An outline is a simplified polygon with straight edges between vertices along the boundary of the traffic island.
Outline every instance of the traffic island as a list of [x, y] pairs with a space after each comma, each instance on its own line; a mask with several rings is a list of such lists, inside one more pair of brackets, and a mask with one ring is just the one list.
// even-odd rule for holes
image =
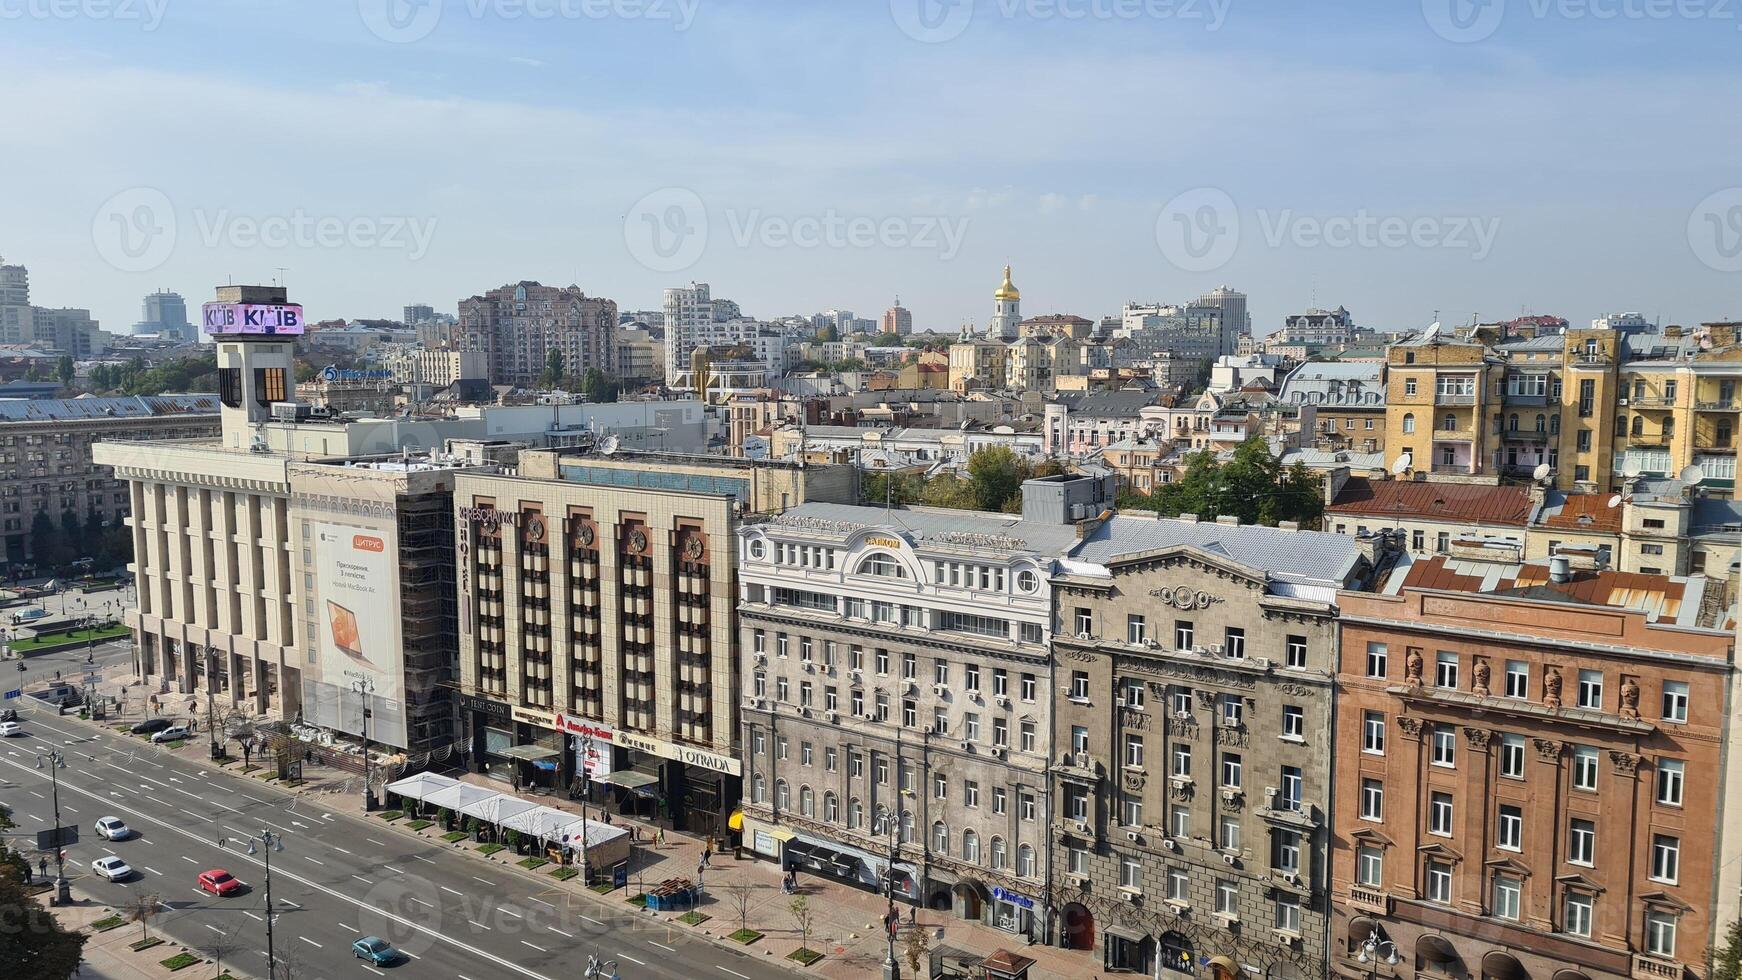
[[160, 965], [172, 972], [178, 971], [201, 962], [201, 958], [185, 951], [160, 961]]
[[807, 967], [824, 958], [824, 954], [806, 947], [800, 947], [785, 957]]

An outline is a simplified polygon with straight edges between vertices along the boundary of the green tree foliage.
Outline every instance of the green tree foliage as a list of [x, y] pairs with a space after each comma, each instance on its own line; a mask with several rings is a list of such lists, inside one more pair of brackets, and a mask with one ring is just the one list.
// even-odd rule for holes
[[541, 379], [541, 384], [546, 387], [553, 387], [561, 383], [565, 375], [565, 357], [560, 349], [553, 349], [547, 354], [546, 367]]
[[1711, 949], [1708, 980], [1742, 980], [1742, 919], [1731, 923], [1724, 933], [1722, 944]]
[[[27, 895], [23, 881], [29, 858], [12, 850], [0, 839], [0, 921], [8, 925], [0, 931], [0, 962], [5, 964], [9, 975], [54, 980], [66, 980], [78, 969], [87, 935], [65, 930], [40, 902]], [[15, 826], [8, 811], [0, 809], [0, 830], [10, 830]]]
[[620, 381], [595, 367], [587, 369], [582, 376], [578, 387], [590, 403], [612, 403], [618, 400], [620, 389]]
[[68, 544], [57, 528], [54, 521], [44, 512], [38, 512], [33, 517], [30, 532], [31, 552], [35, 561], [42, 565], [59, 565], [70, 559]]
[[214, 392], [217, 384], [217, 368], [215, 355], [182, 358], [166, 362], [154, 368], [147, 368], [142, 360], [137, 357], [122, 365], [97, 365], [92, 368], [88, 380], [93, 389], [101, 393], [135, 395], [154, 395], [166, 393]]
[[913, 504], [954, 509], [1015, 513], [1020, 511], [1022, 482], [1031, 478], [1055, 475], [1063, 472], [1062, 465], [1050, 459], [1033, 465], [1006, 447], [990, 447], [972, 453], [967, 464], [965, 478], [949, 473], [942, 473], [927, 479], [917, 474], [866, 473], [861, 477], [861, 501], [868, 506], [890, 504], [900, 506]]
[[1160, 486], [1148, 496], [1126, 490], [1120, 494], [1120, 506], [1130, 509], [1153, 510], [1167, 518], [1190, 512], [1206, 520], [1224, 516], [1236, 516], [1242, 523], [1274, 526], [1281, 521], [1296, 521], [1303, 527], [1316, 528], [1324, 513], [1319, 477], [1298, 464], [1285, 473], [1263, 439], [1254, 437], [1241, 444], [1226, 463], [1219, 462], [1213, 453], [1203, 450], [1188, 457], [1185, 473], [1177, 480]]
[[57, 375], [62, 385], [71, 385], [75, 377], [75, 363], [72, 355], [62, 355], [57, 362]]
[[1010, 448], [996, 445], [974, 452], [968, 460], [967, 469], [977, 508], [988, 511], [1000, 511], [1011, 498], [1019, 495], [1021, 482], [1028, 477], [1028, 469]]
[[100, 513], [94, 510], [87, 513], [81, 535], [81, 556], [93, 557], [96, 569], [105, 569], [115, 564], [121, 564], [131, 559], [130, 555], [117, 556], [110, 551], [111, 538], [103, 524], [103, 519]]

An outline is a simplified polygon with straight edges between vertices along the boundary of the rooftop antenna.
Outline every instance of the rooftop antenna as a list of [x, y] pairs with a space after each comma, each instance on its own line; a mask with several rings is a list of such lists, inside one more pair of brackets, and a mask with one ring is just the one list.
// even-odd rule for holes
[[277, 277], [274, 284], [282, 287], [286, 285], [285, 280], [286, 267], [276, 267]]

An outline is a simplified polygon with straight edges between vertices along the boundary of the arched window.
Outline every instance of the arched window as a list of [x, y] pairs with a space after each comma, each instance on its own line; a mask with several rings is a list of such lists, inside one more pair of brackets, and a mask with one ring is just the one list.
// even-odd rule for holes
[[776, 807], [780, 809], [788, 809], [790, 806], [790, 801], [789, 788], [787, 782], [783, 779], [776, 781]]
[[901, 818], [901, 825], [900, 838], [902, 843], [913, 843], [916, 839], [916, 823], [912, 811], [903, 811]]
[[1518, 431], [1520, 419], [1518, 413], [1512, 413], [1508, 419], [1508, 430], [1514, 432]]
[[1644, 417], [1636, 414], [1632, 419], [1631, 424], [1631, 436], [1636, 438], [1643, 435]]
[[753, 775], [752, 786], [752, 800], [756, 803], [765, 803], [767, 799], [766, 781], [762, 774], [758, 773]]
[[802, 786], [800, 790], [800, 811], [802, 815], [808, 818], [814, 818], [815, 814], [814, 799], [814, 795], [812, 789], [808, 786]]
[[962, 848], [962, 859], [972, 863], [978, 863], [980, 856], [979, 839], [977, 833], [971, 829], [963, 831]]
[[896, 578], [906, 578], [907, 574], [905, 567], [891, 555], [884, 553], [875, 553], [863, 559], [857, 567], [856, 574]]
[[1002, 837], [994, 836], [990, 843], [990, 865], [993, 869], [1003, 871], [1006, 867], [1007, 857], [1005, 841]]
[[1667, 441], [1673, 438], [1675, 425], [1675, 421], [1673, 417], [1666, 416], [1663, 421], [1662, 426], [1662, 437]]
[[863, 829], [864, 815], [863, 806], [859, 800], [855, 798], [848, 801], [848, 826], [853, 829]]
[[1547, 432], [1547, 422], [1545, 414], [1537, 414], [1535, 418], [1535, 431], [1540, 434]]
[[934, 823], [932, 830], [932, 846], [934, 851], [941, 854], [948, 854], [949, 841], [946, 825], [940, 821]]
[[1034, 877], [1036, 873], [1035, 851], [1031, 845], [1026, 843], [1019, 845], [1017, 857], [1017, 875], [1025, 877]]
[[838, 798], [832, 793], [826, 793], [824, 799], [824, 812], [823, 819], [830, 823], [836, 823], [839, 819], [839, 815]]
[[1415, 432], [1415, 416], [1411, 413], [1407, 413], [1403, 416], [1402, 425], [1402, 431], [1407, 434]]
[[1561, 430], [1561, 423], [1559, 414], [1558, 413], [1550, 417], [1549, 430], [1551, 434], [1558, 435]]

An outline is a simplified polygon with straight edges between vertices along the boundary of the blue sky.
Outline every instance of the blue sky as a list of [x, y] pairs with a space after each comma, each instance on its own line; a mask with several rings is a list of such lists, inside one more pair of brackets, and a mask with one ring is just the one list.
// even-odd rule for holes
[[1238, 0], [955, 0], [457, 0], [383, 20], [389, 0], [57, 0], [0, 0], [0, 98], [8, 108], [0, 255], [30, 265], [36, 303], [91, 307], [109, 329], [125, 330], [146, 291], [165, 286], [202, 301], [216, 283], [270, 280], [279, 267], [312, 317], [393, 316], [408, 301], [452, 309], [459, 298], [519, 278], [578, 285], [630, 308], [657, 307], [660, 287], [701, 279], [761, 317], [840, 307], [875, 316], [898, 292], [921, 328], [986, 322], [1002, 265], [1014, 265], [1026, 312], [1114, 313], [1125, 300], [1183, 300], [1226, 282], [1248, 293], [1259, 333], [1316, 300], [1382, 329], [1552, 311], [1579, 322], [1614, 308], [1683, 323], [1742, 316], [1742, 143], [1741, 2], [1686, 0], [1663, 18], [1644, 0], [1399, 0], [1332, 4]]

